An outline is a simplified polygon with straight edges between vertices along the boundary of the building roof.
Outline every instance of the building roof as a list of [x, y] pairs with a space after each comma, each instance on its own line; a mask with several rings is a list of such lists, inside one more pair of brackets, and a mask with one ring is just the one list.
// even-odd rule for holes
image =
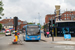
[[66, 12], [71, 13], [75, 13], [75, 11], [65, 11], [64, 14]]
[[67, 22], [75, 22], [75, 20], [58, 20], [60, 21], [56, 21], [56, 23]]
[[[15, 19], [4, 19], [0, 21], [0, 23], [5, 24], [11, 22], [15, 21], [13, 20]], [[18, 22], [22, 22], [24, 21], [18, 20]]]
[[54, 16], [56, 14], [48, 14], [45, 16]]
[[48, 14], [44, 17], [46, 18], [47, 17], [52, 17], [56, 15], [54, 14]]
[[12, 22], [8, 22], [8, 23], [2, 25], [7, 26], [13, 26], [13, 23]]
[[27, 24], [27, 21], [23, 21], [23, 24]]

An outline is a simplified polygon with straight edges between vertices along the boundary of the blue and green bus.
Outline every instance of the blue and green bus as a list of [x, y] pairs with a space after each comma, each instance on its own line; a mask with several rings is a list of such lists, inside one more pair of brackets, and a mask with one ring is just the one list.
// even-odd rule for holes
[[37, 40], [37, 41], [41, 40], [41, 36], [40, 29], [41, 29], [39, 25], [26, 25], [24, 26], [23, 27], [24, 32], [23, 39], [24, 41], [33, 40]]

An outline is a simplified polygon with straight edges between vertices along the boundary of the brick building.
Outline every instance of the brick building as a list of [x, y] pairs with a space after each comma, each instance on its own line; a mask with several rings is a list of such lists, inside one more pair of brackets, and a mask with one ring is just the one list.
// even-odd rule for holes
[[[14, 20], [12, 19], [4, 19], [0, 21], [0, 22], [7, 30], [7, 26], [9, 29], [9, 25], [10, 27], [12, 23], [13, 29], [14, 27]], [[18, 25], [17, 29], [22, 29], [23, 26], [28, 24], [26, 23], [28, 22], [24, 21], [18, 20]], [[8, 25], [8, 23], [11, 23], [11, 24]]]
[[47, 15], [46, 15], [45, 19], [45, 23], [48, 23], [50, 21], [48, 20], [55, 19], [55, 15], [53, 14], [49, 14]]
[[[65, 12], [61, 14], [61, 20], [75, 20], [75, 11], [65, 11]], [[55, 15], [53, 14], [50, 14], [46, 15], [45, 19], [45, 23], [48, 23], [49, 21], [49, 19], [55, 19]]]
[[64, 20], [74, 20], [75, 16], [74, 18], [75, 14], [75, 11], [68, 11], [64, 12], [61, 16], [61, 19]]

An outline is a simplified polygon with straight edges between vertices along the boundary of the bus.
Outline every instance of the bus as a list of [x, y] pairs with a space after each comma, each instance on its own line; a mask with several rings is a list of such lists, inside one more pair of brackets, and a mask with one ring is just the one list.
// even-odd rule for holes
[[40, 29], [41, 29], [39, 25], [26, 25], [24, 26], [23, 27], [24, 34], [23, 39], [24, 41], [33, 40], [37, 40], [37, 41], [41, 40], [41, 36]]

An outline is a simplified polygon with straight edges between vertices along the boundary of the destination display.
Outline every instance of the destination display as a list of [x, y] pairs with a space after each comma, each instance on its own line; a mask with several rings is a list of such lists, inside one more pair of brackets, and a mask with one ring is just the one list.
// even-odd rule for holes
[[28, 28], [39, 28], [39, 26], [28, 26]]

